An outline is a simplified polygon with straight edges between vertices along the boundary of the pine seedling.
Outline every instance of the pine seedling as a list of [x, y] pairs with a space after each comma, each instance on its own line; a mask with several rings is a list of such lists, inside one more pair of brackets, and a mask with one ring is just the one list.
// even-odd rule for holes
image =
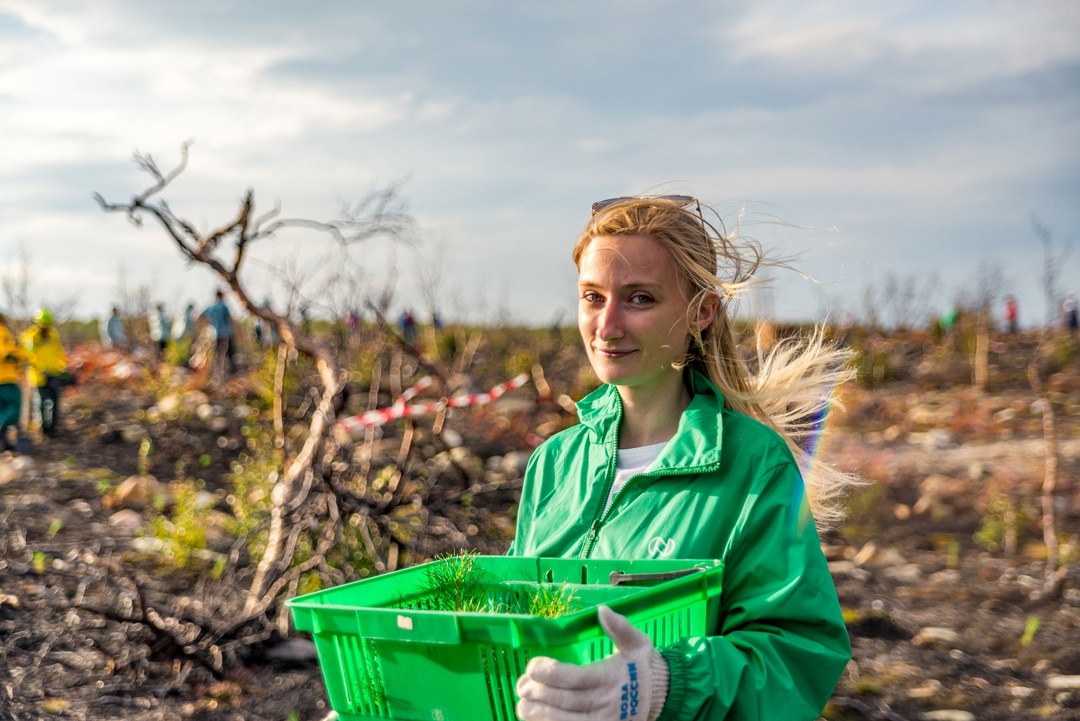
[[542, 585], [535, 591], [530, 600], [529, 607], [529, 614], [550, 618], [554, 618], [577, 609], [574, 606], [575, 598], [572, 591], [567, 588], [567, 584], [564, 582], [557, 587], [547, 587]]
[[426, 572], [425, 585], [426, 594], [434, 609], [448, 611], [483, 611], [488, 605], [484, 571], [476, 566], [475, 561], [477, 555], [476, 551], [463, 551], [458, 554], [448, 554], [437, 557], [438, 563], [433, 564]]

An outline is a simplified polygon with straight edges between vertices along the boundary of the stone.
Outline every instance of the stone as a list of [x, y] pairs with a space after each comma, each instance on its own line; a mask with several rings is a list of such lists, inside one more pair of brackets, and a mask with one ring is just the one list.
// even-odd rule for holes
[[930, 699], [942, 694], [944, 690], [943, 684], [935, 679], [931, 679], [921, 686], [913, 688], [908, 691], [909, 698], [916, 699]]
[[110, 526], [135, 530], [142, 527], [143, 523], [143, 518], [138, 512], [131, 509], [123, 509], [114, 513], [109, 517], [108, 522]]
[[838, 561], [829, 562], [828, 566], [831, 574], [835, 576], [845, 576], [861, 582], [865, 582], [871, 579], [871, 574], [866, 570], [859, 567], [851, 560], [840, 560]]
[[289, 663], [298, 663], [313, 662], [317, 660], [317, 654], [315, 644], [311, 641], [306, 639], [290, 638], [271, 646], [266, 650], [265, 655], [268, 660]]
[[203, 510], [214, 508], [220, 500], [218, 494], [204, 490], [199, 490], [195, 495], [193, 502], [194, 507], [198, 509]]
[[16, 466], [13, 462], [13, 458], [0, 458], [0, 486], [11, 482], [19, 478], [20, 474]]
[[954, 569], [946, 569], [934, 573], [929, 576], [929, 581], [936, 585], [955, 585], [960, 583], [962, 579], [960, 572]]
[[915, 584], [922, 580], [922, 572], [918, 564], [912, 563], [899, 566], [886, 567], [881, 573], [883, 577], [905, 585]]
[[902, 428], [898, 425], [892, 425], [884, 430], [881, 435], [886, 442], [893, 442], [899, 439], [903, 432]]
[[477, 459], [472, 455], [471, 451], [463, 446], [456, 446], [450, 448], [450, 458], [456, 463], [463, 466], [472, 466], [477, 463]]
[[165, 396], [158, 400], [154, 407], [160, 414], [169, 414], [175, 412], [180, 407], [181, 401], [179, 394], [173, 393]]
[[1046, 678], [1046, 683], [1047, 687], [1053, 690], [1067, 690], [1080, 689], [1080, 675], [1053, 675]]
[[521, 477], [523, 476], [529, 460], [531, 456], [531, 451], [518, 450], [507, 453], [504, 457], [501, 468], [504, 473], [510, 478]]
[[455, 448], [460, 447], [464, 444], [464, 440], [460, 433], [450, 428], [444, 428], [441, 434], [441, 438], [444, 444], [449, 448]]
[[953, 629], [946, 627], [923, 627], [916, 635], [912, 641], [915, 646], [941, 646], [953, 644], [959, 640], [959, 634]]
[[993, 414], [993, 421], [996, 423], [1006, 423], [1014, 420], [1018, 417], [1018, 413], [1015, 409], [1008, 407]]
[[182, 400], [185, 408], [193, 412], [199, 407], [209, 403], [209, 397], [205, 392], [197, 390], [192, 390], [185, 393]]
[[920, 721], [976, 721], [976, 716], [972, 713], [964, 710], [952, 709], [944, 709], [925, 712], [919, 715]]
[[123, 441], [128, 444], [135, 445], [141, 443], [144, 439], [148, 438], [149, 434], [146, 428], [137, 424], [130, 424], [121, 429], [120, 436]]
[[151, 536], [140, 536], [133, 539], [131, 543], [132, 547], [136, 552], [155, 555], [163, 554], [166, 550], [165, 542], [161, 539]]
[[159, 497], [167, 506], [170, 497], [165, 488], [154, 477], [147, 475], [132, 475], [122, 482], [103, 500], [107, 508], [128, 508], [141, 509], [149, 506]]

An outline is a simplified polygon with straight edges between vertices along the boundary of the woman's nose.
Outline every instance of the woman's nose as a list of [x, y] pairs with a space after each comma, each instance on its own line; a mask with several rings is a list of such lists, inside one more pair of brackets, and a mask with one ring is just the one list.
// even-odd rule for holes
[[622, 327], [623, 323], [622, 314], [618, 304], [614, 303], [608, 303], [599, 311], [597, 319], [597, 336], [602, 340], [615, 339], [621, 337], [623, 331]]

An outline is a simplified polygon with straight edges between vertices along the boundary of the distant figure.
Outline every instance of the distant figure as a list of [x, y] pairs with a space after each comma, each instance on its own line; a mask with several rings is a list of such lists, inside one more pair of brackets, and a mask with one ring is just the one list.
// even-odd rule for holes
[[104, 330], [102, 337], [103, 344], [109, 347], [120, 349], [124, 348], [126, 338], [123, 323], [121, 319], [118, 307], [114, 306], [103, 330]]
[[305, 303], [299, 308], [301, 332], [306, 335], [310, 334], [311, 315], [310, 317], [311, 310], [309, 304]]
[[957, 321], [959, 313], [958, 309], [955, 305], [949, 307], [940, 317], [939, 322], [943, 335], [947, 335]]
[[[262, 347], [272, 347], [277, 345], [279, 341], [277, 329], [275, 325], [261, 318], [257, 318], [255, 326], [255, 332], [256, 342]], [[272, 312], [269, 299], [264, 299], [261, 305], [261, 308]]]
[[443, 327], [443, 323], [441, 318], [438, 312], [433, 312], [431, 321], [433, 330], [437, 333], [441, 331]]
[[215, 346], [213, 362], [215, 368], [227, 376], [236, 371], [233, 342], [234, 327], [232, 318], [228, 308], [224, 301], [224, 293], [219, 290], [216, 294], [216, 301], [199, 315], [200, 320], [209, 323], [215, 337]]
[[417, 333], [416, 323], [410, 309], [405, 309], [399, 319], [399, 326], [403, 337], [406, 343], [413, 343], [416, 339]]
[[1077, 294], [1072, 291], [1067, 297], [1062, 306], [1063, 316], [1063, 326], [1072, 334], [1076, 334], [1080, 323], [1080, 319], [1078, 319], [1078, 307]]
[[67, 369], [67, 359], [51, 312], [46, 309], [39, 309], [35, 315], [34, 322], [23, 334], [22, 343], [28, 361], [28, 378], [31, 388], [37, 389], [34, 401], [34, 414], [44, 435], [55, 436], [60, 416], [60, 392], [64, 382], [60, 375]]
[[171, 337], [172, 322], [165, 310], [165, 304], [159, 303], [156, 307], [148, 316], [149, 333], [152, 341], [157, 345], [157, 349], [160, 354], [163, 354]]
[[1013, 295], [1008, 295], [1005, 300], [1005, 317], [1007, 329], [1010, 334], [1015, 334], [1018, 330], [1018, 304], [1016, 299]]
[[8, 326], [6, 316], [0, 312], [0, 452], [16, 449], [14, 444], [9, 441], [9, 427], [18, 428], [21, 410], [22, 394], [19, 384], [19, 367], [26, 357], [23, 349], [15, 343], [15, 338]]
[[174, 329], [174, 338], [177, 342], [188, 341], [192, 341], [196, 334], [196, 327], [197, 323], [194, 308], [194, 304], [189, 303], [184, 310], [183, 315], [177, 318]]

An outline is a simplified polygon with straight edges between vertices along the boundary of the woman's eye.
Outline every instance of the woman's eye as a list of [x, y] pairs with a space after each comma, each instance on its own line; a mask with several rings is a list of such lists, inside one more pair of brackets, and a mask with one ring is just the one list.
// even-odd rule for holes
[[631, 304], [640, 305], [651, 303], [653, 299], [648, 294], [642, 293], [635, 293], [629, 299]]
[[594, 303], [602, 300], [601, 296], [597, 293], [593, 291], [587, 291], [581, 296], [585, 301], [590, 303]]

